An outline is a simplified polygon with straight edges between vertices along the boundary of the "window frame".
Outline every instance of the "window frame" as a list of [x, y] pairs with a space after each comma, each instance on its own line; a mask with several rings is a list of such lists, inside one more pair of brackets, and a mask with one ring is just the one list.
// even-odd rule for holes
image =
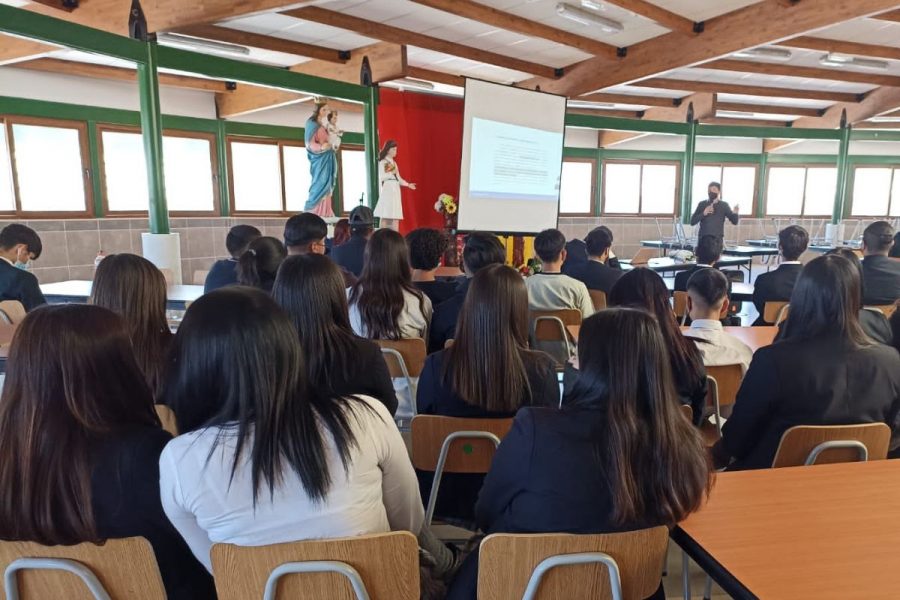
[[[591, 163], [591, 192], [590, 205], [587, 212], [562, 212], [561, 207], [561, 196], [559, 200], [560, 206], [559, 217], [574, 217], [595, 216], [599, 211], [598, 203], [600, 200], [597, 193], [598, 183], [598, 159], [589, 157], [573, 157], [563, 156], [562, 164], [569, 163]], [[560, 195], [561, 193], [561, 179], [560, 181]]]
[[349, 218], [350, 211], [344, 211], [345, 204], [344, 199], [343, 176], [343, 149], [354, 151], [365, 151], [365, 146], [361, 144], [345, 143], [341, 143], [337, 156], [338, 164], [338, 179], [336, 187], [337, 191], [336, 198], [333, 197], [333, 204], [336, 199], [341, 208], [341, 211], [335, 211], [336, 216]]
[[[600, 215], [612, 217], [635, 216], [653, 218], [677, 218], [680, 210], [679, 193], [681, 189], [682, 163], [678, 160], [637, 160], [610, 158], [602, 160], [601, 199]], [[606, 208], [607, 167], [609, 163], [618, 164], [635, 164], [641, 167], [638, 211], [631, 213], [607, 213]], [[674, 166], [676, 171], [675, 186], [675, 193], [673, 199], [673, 213], [642, 213], [643, 201], [643, 165], [657, 165]]]
[[[306, 148], [305, 143], [297, 140], [278, 138], [268, 138], [252, 136], [227, 134], [225, 138], [226, 154], [228, 166], [229, 212], [231, 216], [260, 217], [268, 217], [289, 216], [297, 213], [286, 210], [286, 186], [284, 174], [284, 147], [289, 146]], [[251, 143], [270, 146], [277, 146], [278, 150], [281, 194], [281, 211], [252, 210], [254, 211], [235, 210], [234, 167], [232, 147], [233, 142], [242, 143]]]
[[[837, 168], [837, 164], [825, 163], [775, 163], [766, 165], [766, 185], [764, 203], [763, 218], [802, 218], [819, 219], [832, 217], [832, 213], [815, 215], [809, 214], [804, 214], [807, 192], [807, 186], [809, 171], [810, 169]], [[769, 213], [768, 207], [769, 201], [768, 188], [772, 168], [804, 168], [804, 184], [802, 201], [800, 214], [782, 214], [774, 215]], [[835, 200], [832, 197], [832, 206]]]
[[[865, 162], [852, 164], [851, 171], [847, 187], [848, 198], [846, 204], [844, 218], [852, 219], [861, 218], [883, 218], [889, 220], [898, 218], [890, 216], [893, 186], [897, 178], [900, 177], [900, 162], [893, 164], [884, 164]], [[858, 168], [873, 168], [890, 169], [892, 172], [891, 180], [888, 187], [888, 199], [887, 214], [883, 215], [857, 215], [853, 214], [853, 210], [854, 196], [853, 191], [855, 184], [856, 176]]]
[[[218, 158], [216, 134], [212, 133], [173, 129], [164, 129], [162, 137], [176, 137], [207, 140], [210, 144], [211, 169], [213, 177], [211, 183], [213, 190], [213, 208], [208, 211], [185, 211], [169, 210], [168, 214], [172, 217], [216, 217], [220, 215], [220, 194], [219, 179], [221, 175]], [[141, 218], [148, 216], [148, 211], [114, 211], [110, 210], [105, 168], [105, 152], [103, 138], [103, 132], [107, 131], [123, 133], [142, 134], [141, 128], [122, 125], [99, 123], [96, 126], [97, 139], [97, 149], [100, 171], [99, 175], [102, 194], [102, 208], [104, 217], [111, 217]]]
[[[0, 216], [24, 220], [43, 219], [62, 219], [95, 218], [95, 212], [93, 190], [93, 178], [97, 175], [92, 171], [91, 156], [87, 122], [74, 120], [45, 118], [11, 115], [0, 115], [0, 125], [5, 129], [10, 160], [11, 174], [15, 207], [14, 211], [0, 211]], [[34, 126], [77, 130], [78, 134], [84, 193], [85, 207], [83, 211], [26, 211], [22, 209], [22, 203], [13, 130], [15, 124]]]
[[[719, 167], [722, 171], [722, 175], [719, 181], [724, 187], [724, 169], [727, 167], [741, 167], [745, 168], [750, 167], [754, 169], [754, 187], [752, 196], [751, 211], [747, 214], [742, 214], [740, 218], [755, 218], [757, 211], [759, 201], [760, 173], [760, 164], [749, 162], [736, 162], [732, 161], [726, 162], [719, 162], [695, 161], [694, 167]], [[693, 198], [691, 204], [693, 212]]]

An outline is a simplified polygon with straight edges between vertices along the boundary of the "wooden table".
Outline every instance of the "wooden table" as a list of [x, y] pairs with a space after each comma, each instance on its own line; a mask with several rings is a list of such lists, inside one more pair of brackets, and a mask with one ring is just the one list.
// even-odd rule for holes
[[[773, 343], [778, 328], [774, 326], [748, 327], [727, 326], [723, 328], [724, 331], [738, 338], [750, 347], [753, 352], [762, 347], [770, 345]], [[577, 343], [580, 330], [580, 325], [568, 325], [567, 331]], [[683, 327], [682, 330], [688, 329], [688, 327]]]
[[[41, 290], [49, 303], [85, 303], [90, 296], [93, 281], [83, 280], [70, 280], [61, 282], [41, 285]], [[172, 285], [167, 288], [168, 309], [183, 310], [186, 302], [192, 302], [203, 295], [203, 285]]]
[[734, 599], [793, 600], [845, 600], [849, 599], [884, 600], [899, 598], [897, 574], [900, 569], [900, 486], [900, 460], [892, 460], [726, 473], [720, 473], [707, 505], [673, 530], [671, 537]]
[[[669, 257], [659, 257], [657, 258], [652, 258], [645, 264], [633, 264], [628, 260], [620, 260], [620, 265], [623, 271], [629, 271], [635, 268], [648, 268], [659, 273], [670, 272], [677, 272], [691, 269], [696, 265], [696, 261], [678, 261]], [[729, 257], [724, 257], [717, 263], [717, 267], [723, 267], [740, 266], [748, 267], [751, 262], [751, 258]]]

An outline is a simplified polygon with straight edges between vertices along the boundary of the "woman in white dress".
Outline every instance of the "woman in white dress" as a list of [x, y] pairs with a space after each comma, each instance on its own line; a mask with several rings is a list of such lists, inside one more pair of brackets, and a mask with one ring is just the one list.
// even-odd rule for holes
[[379, 154], [379, 161], [378, 165], [380, 190], [378, 203], [374, 212], [374, 216], [379, 217], [381, 227], [399, 230], [399, 221], [403, 219], [403, 211], [401, 197], [401, 186], [405, 186], [412, 190], [416, 190], [416, 184], [405, 181], [400, 175], [395, 159], [397, 152], [397, 143], [393, 140], [387, 140]]

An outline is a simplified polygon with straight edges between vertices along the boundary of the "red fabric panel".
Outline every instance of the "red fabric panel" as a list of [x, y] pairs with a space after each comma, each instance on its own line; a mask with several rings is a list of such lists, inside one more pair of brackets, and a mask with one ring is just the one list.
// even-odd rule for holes
[[432, 208], [442, 192], [458, 197], [462, 146], [463, 100], [434, 95], [400, 91], [381, 88], [378, 110], [379, 148], [387, 139], [394, 139], [398, 144], [397, 161], [401, 175], [406, 181], [417, 184], [417, 191], [402, 188], [404, 219], [400, 224], [401, 233], [405, 234], [418, 227], [444, 228], [443, 217]]

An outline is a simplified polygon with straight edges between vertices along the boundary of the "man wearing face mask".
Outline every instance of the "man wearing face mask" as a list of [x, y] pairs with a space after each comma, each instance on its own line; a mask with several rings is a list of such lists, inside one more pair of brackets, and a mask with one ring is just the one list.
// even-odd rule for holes
[[30, 228], [20, 224], [11, 224], [0, 230], [0, 301], [13, 300], [21, 302], [27, 311], [47, 303], [41, 291], [36, 276], [27, 271], [28, 261], [38, 259], [42, 251], [42, 243], [36, 232]]
[[721, 185], [717, 182], [711, 182], [708, 187], [708, 200], [704, 200], [699, 203], [690, 221], [691, 225], [700, 224], [698, 239], [706, 235], [711, 235], [723, 240], [725, 219], [728, 219], [732, 224], [737, 225], [739, 220], [739, 208], [736, 204], [733, 210], [729, 205], [721, 200]]

